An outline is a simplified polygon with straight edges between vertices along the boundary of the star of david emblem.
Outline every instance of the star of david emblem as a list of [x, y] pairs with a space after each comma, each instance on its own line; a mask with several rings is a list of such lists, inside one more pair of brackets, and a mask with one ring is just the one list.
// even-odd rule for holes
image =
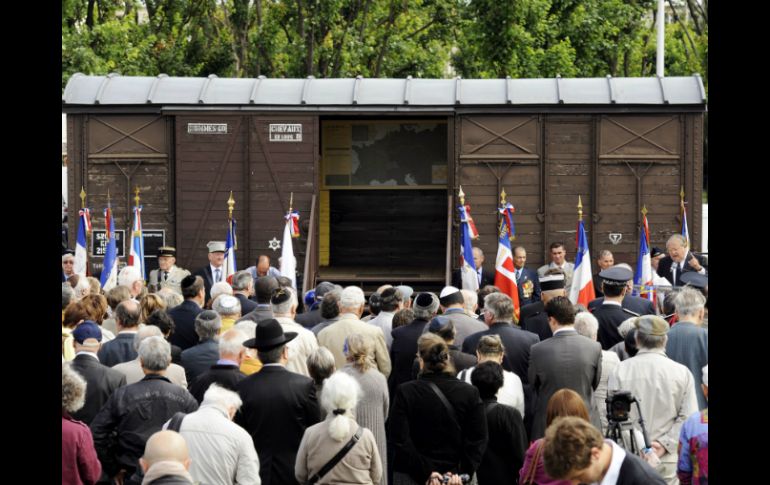
[[280, 241], [279, 241], [274, 237], [273, 239], [269, 241], [269, 243], [268, 247], [274, 251], [280, 249], [281, 245]]

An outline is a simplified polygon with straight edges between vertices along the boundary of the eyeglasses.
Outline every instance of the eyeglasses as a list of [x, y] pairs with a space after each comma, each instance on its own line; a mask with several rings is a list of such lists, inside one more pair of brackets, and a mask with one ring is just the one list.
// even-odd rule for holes
[[63, 261], [63, 264], [74, 264], [74, 261], [70, 260], [66, 260], [68, 261]]

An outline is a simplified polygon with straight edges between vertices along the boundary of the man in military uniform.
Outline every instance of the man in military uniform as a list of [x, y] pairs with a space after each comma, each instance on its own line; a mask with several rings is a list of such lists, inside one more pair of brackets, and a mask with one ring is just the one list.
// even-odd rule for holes
[[513, 249], [513, 260], [515, 277], [519, 295], [519, 301], [521, 307], [531, 303], [537, 302], [541, 300], [541, 290], [538, 276], [536, 272], [525, 267], [527, 256], [526, 250], [523, 246], [518, 246]]
[[154, 293], [163, 288], [169, 288], [181, 295], [181, 282], [186, 276], [191, 275], [189, 271], [175, 266], [176, 258], [176, 251], [174, 247], [165, 246], [158, 249], [158, 256], [159, 268], [150, 272], [149, 281], [149, 290]]
[[210, 292], [213, 285], [218, 282], [225, 281], [223, 276], [224, 270], [223, 264], [224, 260], [225, 245], [225, 241], [210, 241], [207, 243], [208, 253], [208, 258], [209, 264], [196, 271], [193, 275], [201, 276], [204, 282], [205, 292], [205, 302], [211, 298]]
[[574, 264], [566, 261], [566, 250], [564, 244], [560, 242], [555, 242], [550, 245], [549, 252], [550, 250], [551, 263], [541, 266], [538, 270], [538, 276], [543, 277], [549, 269], [557, 268], [563, 270], [565, 277], [565, 289], [567, 294], [569, 294], [574, 270]]
[[545, 309], [545, 304], [551, 299], [558, 296], [567, 296], [565, 288], [565, 277], [563, 272], [559, 269], [549, 269], [544, 277], [539, 278], [539, 287], [542, 291], [542, 299], [521, 307], [519, 324], [522, 329], [535, 333], [539, 336], [541, 341], [548, 339], [553, 335]]
[[605, 296], [601, 305], [592, 312], [599, 322], [598, 338], [603, 350], [607, 350], [615, 344], [624, 340], [617, 329], [621, 323], [630, 317], [638, 317], [639, 313], [621, 307], [624, 297], [628, 291], [628, 281], [633, 278], [633, 272], [626, 267], [618, 265], [609, 268], [599, 273], [599, 277], [603, 279], [602, 285]]

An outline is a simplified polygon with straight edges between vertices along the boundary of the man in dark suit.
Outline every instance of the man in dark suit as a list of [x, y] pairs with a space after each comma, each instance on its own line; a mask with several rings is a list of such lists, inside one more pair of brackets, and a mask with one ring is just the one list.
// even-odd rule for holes
[[288, 349], [286, 344], [298, 335], [293, 332], [284, 333], [279, 322], [273, 318], [258, 323], [255, 338], [245, 341], [244, 346], [258, 349], [258, 356], [263, 365], [261, 370], [238, 383], [237, 390], [243, 401], [241, 411], [236, 417], [236, 422], [251, 434], [260, 460], [260, 476], [263, 485], [270, 485], [296, 483], [294, 468], [297, 451], [306, 428], [320, 421], [321, 417], [313, 379], [285, 370], [288, 359]]
[[195, 331], [195, 320], [197, 315], [201, 313], [205, 298], [203, 277], [191, 275], [184, 278], [181, 283], [182, 293], [185, 299], [183, 303], [168, 311], [169, 316], [174, 320], [175, 328], [174, 332], [169, 339], [170, 343], [179, 347], [184, 350], [197, 344], [199, 339]]
[[388, 385], [391, 396], [395, 396], [395, 392], [400, 384], [412, 380], [411, 372], [414, 359], [418, 349], [417, 341], [430, 321], [436, 314], [439, 304], [438, 298], [432, 293], [427, 292], [418, 294], [414, 301], [413, 308], [415, 320], [404, 326], [392, 330], [391, 334], [393, 338], [390, 354], [392, 369], [388, 379]]
[[[494, 269], [490, 270], [482, 268], [485, 260], [483, 251], [477, 247], [473, 247], [472, 251], [474, 262], [476, 269], [479, 288], [482, 288], [487, 285], [494, 285], [495, 273]], [[461, 270], [459, 269], [453, 273], [452, 285], [458, 288], [462, 288], [462, 283]]]
[[567, 297], [557, 297], [547, 301], [546, 310], [551, 328], [554, 334], [552, 338], [532, 346], [530, 351], [529, 380], [533, 390], [537, 395], [531, 439], [537, 439], [545, 435], [546, 421], [546, 411], [549, 399], [558, 389], [569, 388], [580, 394], [591, 413], [591, 421], [601, 427], [600, 418], [591, 405], [594, 390], [599, 386], [601, 371], [601, 346], [596, 342], [582, 336], [574, 330], [575, 309]]
[[198, 344], [183, 351], [181, 355], [181, 361], [186, 373], [187, 382], [191, 383], [201, 374], [207, 371], [210, 367], [216, 363], [219, 357], [218, 342], [217, 336], [222, 324], [221, 318], [215, 311], [209, 310], [204, 310], [196, 316], [194, 324], [196, 333], [200, 340]]
[[668, 240], [666, 244], [668, 255], [660, 260], [657, 271], [658, 275], [667, 279], [674, 286], [684, 286], [680, 280], [682, 273], [692, 271], [702, 274], [707, 274], [706, 262], [703, 256], [697, 255], [688, 250], [687, 242], [683, 236], [679, 234], [674, 234]]
[[536, 272], [525, 267], [527, 256], [526, 250], [523, 246], [518, 246], [513, 249], [513, 260], [515, 277], [519, 295], [519, 301], [521, 307], [541, 300], [541, 289], [538, 276]]
[[505, 354], [502, 364], [504, 369], [516, 373], [524, 384], [528, 384], [528, 374], [530, 351], [530, 347], [540, 341], [539, 337], [535, 334], [521, 329], [517, 326], [512, 324], [513, 314], [513, 304], [510, 297], [502, 293], [491, 293], [485, 298], [484, 307], [485, 322], [488, 327], [486, 331], [479, 332], [467, 337], [463, 343], [462, 351], [474, 356], [481, 336], [495, 334], [500, 336], [505, 348]]
[[[655, 308], [652, 301], [641, 297], [632, 295], [634, 288], [633, 278], [626, 281], [627, 288], [625, 295], [621, 303], [621, 307], [634, 313], [640, 315], [652, 315], [656, 314]], [[593, 312], [602, 305], [604, 301], [604, 296], [591, 301], [588, 305], [588, 310]], [[627, 269], [633, 277], [633, 269], [625, 263], [621, 263], [614, 266]], [[604, 281], [600, 277], [599, 281]]]
[[598, 338], [603, 350], [607, 350], [615, 344], [624, 340], [617, 329], [622, 322], [629, 318], [640, 316], [637, 312], [623, 308], [622, 303], [628, 290], [628, 282], [633, 276], [633, 272], [625, 267], [616, 265], [600, 273], [603, 283], [603, 288], [605, 295], [601, 305], [592, 312], [599, 322]]
[[197, 270], [193, 275], [201, 276], [204, 282], [205, 290], [205, 298], [204, 303], [210, 299], [210, 291], [215, 282], [225, 281], [223, 263], [224, 261], [225, 241], [209, 241], [207, 245], [208, 251], [208, 256], [209, 264]]
[[273, 315], [270, 302], [273, 291], [279, 287], [278, 280], [272, 276], [261, 276], [256, 280], [255, 287], [255, 295], [257, 307], [249, 313], [243, 312], [243, 318], [252, 320], [257, 323], [267, 319], [273, 318]]
[[254, 293], [254, 281], [248, 271], [238, 271], [233, 276], [232, 281], [233, 295], [240, 303], [242, 316], [256, 309], [257, 307], [257, 303], [249, 298]]
[[238, 383], [247, 376], [240, 371], [240, 365], [246, 352], [243, 344], [248, 338], [246, 334], [240, 330], [232, 328], [222, 335], [218, 343], [219, 359], [209, 370], [199, 375], [189, 386], [189, 390], [199, 403], [203, 402], [204, 395], [211, 384], [215, 383], [229, 390], [236, 391]]
[[127, 300], [119, 303], [115, 310], [115, 316], [118, 333], [114, 339], [106, 343], [99, 349], [98, 354], [99, 361], [106, 366], [111, 367], [121, 363], [133, 360], [137, 357], [137, 353], [134, 347], [134, 337], [138, 329], [140, 310], [138, 303], [134, 300]]
[[[614, 265], [614, 257], [612, 253], [608, 250], [605, 249], [600, 251], [597, 260], [597, 265], [600, 272]], [[603, 292], [601, 290], [601, 283], [602, 281], [598, 273], [593, 276], [593, 284], [595, 292], [595, 295], [597, 298], [603, 296]]]
[[126, 378], [123, 374], [100, 363], [97, 354], [102, 337], [101, 330], [95, 322], [88, 320], [77, 326], [72, 333], [76, 355], [71, 364], [71, 368], [79, 373], [85, 380], [87, 384], [85, 398], [85, 405], [79, 410], [72, 413], [72, 417], [89, 425], [93, 419], [115, 389], [126, 385]]
[[564, 272], [557, 268], [552, 268], [547, 271], [545, 276], [540, 279], [540, 287], [542, 291], [542, 301], [538, 301], [522, 307], [520, 313], [519, 326], [523, 329], [537, 334], [542, 342], [553, 335], [548, 318], [545, 312], [545, 304], [553, 298], [559, 296], [566, 297], [565, 280]]
[[543, 460], [546, 474], [555, 479], [583, 483], [603, 483], [606, 476], [614, 476], [615, 480], [609, 482], [618, 485], [665, 485], [666, 481], [648, 464], [633, 453], [626, 451], [613, 441], [609, 440], [605, 441], [600, 431], [580, 417], [565, 417], [554, 423], [548, 429], [543, 450]]

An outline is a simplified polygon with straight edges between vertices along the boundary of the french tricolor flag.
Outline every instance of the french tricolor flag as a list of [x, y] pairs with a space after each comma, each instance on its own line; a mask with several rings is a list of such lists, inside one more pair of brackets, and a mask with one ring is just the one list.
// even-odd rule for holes
[[87, 257], [86, 242], [87, 234], [92, 231], [90, 216], [90, 211], [87, 207], [79, 210], [79, 223], [77, 237], [77, 242], [74, 261], [74, 272], [79, 275], [84, 277], [87, 276]]
[[581, 220], [578, 227], [578, 244], [573, 277], [569, 298], [573, 304], [581, 304], [587, 307], [589, 302], [595, 299], [595, 291], [593, 285], [591, 269], [591, 261], [589, 249], [583, 221]]
[[635, 289], [634, 294], [640, 294], [642, 297], [654, 301], [654, 291], [652, 291], [653, 279], [650, 252], [647, 239], [645, 232], [646, 220], [645, 216], [640, 239], [640, 250], [637, 265], [634, 284]]

